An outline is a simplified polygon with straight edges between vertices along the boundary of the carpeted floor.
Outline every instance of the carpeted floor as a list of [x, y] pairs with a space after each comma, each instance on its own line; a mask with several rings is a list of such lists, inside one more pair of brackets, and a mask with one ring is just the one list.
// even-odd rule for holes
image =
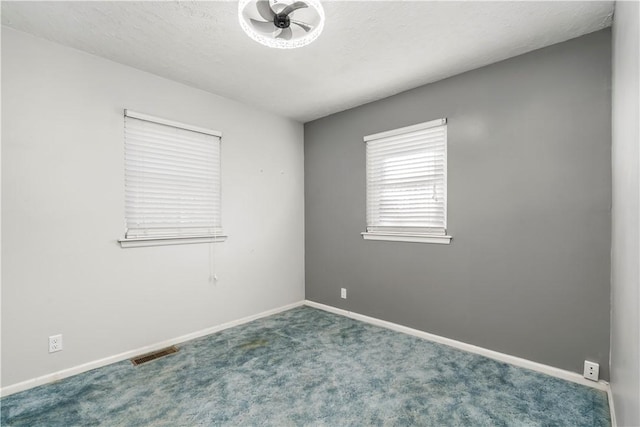
[[136, 367], [125, 361], [1, 399], [1, 426], [216, 426], [220, 425], [323, 426], [610, 426], [610, 418], [606, 393], [433, 343], [307, 307], [301, 307], [180, 345], [180, 352]]

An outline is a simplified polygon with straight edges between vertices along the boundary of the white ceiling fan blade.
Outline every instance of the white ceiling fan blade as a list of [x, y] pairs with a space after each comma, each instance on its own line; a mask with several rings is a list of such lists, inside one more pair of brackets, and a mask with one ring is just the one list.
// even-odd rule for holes
[[298, 21], [294, 20], [290, 20], [291, 24], [294, 24], [302, 28], [305, 32], [309, 32], [311, 30], [311, 26], [310, 25], [303, 22]]
[[259, 20], [250, 19], [250, 21], [252, 25], [255, 30], [264, 33], [273, 33], [278, 28], [272, 23], [274, 22], [258, 21]]
[[279, 39], [290, 40], [292, 37], [292, 32], [291, 28], [285, 28], [275, 37]]
[[267, 21], [272, 21], [275, 16], [275, 12], [272, 9], [269, 1], [267, 0], [258, 0], [256, 3], [256, 7], [259, 14]]
[[307, 4], [301, 1], [297, 1], [292, 4], [285, 7], [281, 12], [281, 14], [288, 15], [292, 12], [298, 9], [303, 8], [307, 8], [308, 6]]

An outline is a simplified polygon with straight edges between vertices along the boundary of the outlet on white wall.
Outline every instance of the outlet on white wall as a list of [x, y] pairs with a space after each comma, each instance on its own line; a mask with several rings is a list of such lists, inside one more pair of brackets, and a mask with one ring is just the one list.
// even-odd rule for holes
[[584, 366], [584, 374], [583, 374], [585, 378], [594, 381], [598, 381], [599, 377], [599, 364], [594, 362], [586, 361], [585, 359]]
[[346, 288], [341, 288], [341, 294], [340, 294], [342, 299], [347, 299], [347, 292]]
[[56, 351], [61, 351], [63, 348], [62, 334], [57, 334], [59, 335], [50, 336], [49, 339], [49, 353], [58, 352]]

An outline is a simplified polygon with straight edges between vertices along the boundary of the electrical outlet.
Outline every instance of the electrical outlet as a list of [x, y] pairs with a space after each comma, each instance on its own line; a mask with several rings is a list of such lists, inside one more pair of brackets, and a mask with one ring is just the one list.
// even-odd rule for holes
[[61, 334], [57, 335], [51, 336], [49, 338], [49, 353], [60, 351], [63, 349], [63, 345], [62, 336]]
[[347, 292], [346, 288], [341, 288], [341, 293], [340, 295], [342, 299], [347, 299]]
[[599, 364], [594, 362], [586, 361], [585, 359], [584, 366], [584, 377], [587, 379], [594, 381], [598, 381], [599, 375]]

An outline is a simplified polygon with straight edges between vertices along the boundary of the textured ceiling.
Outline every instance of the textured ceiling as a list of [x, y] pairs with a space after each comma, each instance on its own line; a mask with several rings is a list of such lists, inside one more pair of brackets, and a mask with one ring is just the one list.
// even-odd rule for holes
[[236, 2], [18, 2], [2, 1], [2, 24], [127, 65], [304, 122], [388, 96], [396, 93], [609, 26], [614, 2], [572, 1], [513, 2], [325, 1], [326, 24], [323, 34], [312, 45], [292, 50], [269, 49], [258, 44], [243, 33], [238, 23]]

